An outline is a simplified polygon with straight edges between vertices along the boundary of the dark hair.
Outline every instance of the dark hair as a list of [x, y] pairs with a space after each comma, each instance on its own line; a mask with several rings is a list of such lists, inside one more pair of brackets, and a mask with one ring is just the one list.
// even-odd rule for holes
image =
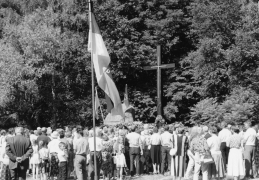
[[231, 129], [233, 132], [238, 133], [240, 132], [239, 128], [236, 126], [232, 126]]
[[61, 139], [65, 137], [65, 134], [63, 130], [59, 132], [59, 136]]
[[82, 136], [83, 136], [83, 131], [82, 126], [77, 126], [76, 128], [76, 132]]
[[169, 126], [167, 124], [165, 127], [164, 125], [164, 130], [167, 131], [169, 130]]
[[132, 126], [131, 128], [131, 132], [135, 132], [137, 129], [137, 127], [136, 126]]
[[178, 129], [178, 133], [181, 134], [185, 133], [184, 132], [184, 128], [183, 127], [179, 127]]
[[34, 134], [34, 130], [30, 130], [30, 134]]
[[13, 134], [14, 132], [14, 128], [9, 128], [8, 131], [9, 134]]
[[41, 130], [37, 130], [37, 133], [39, 136], [42, 135], [42, 131]]
[[153, 133], [157, 133], [158, 131], [157, 127], [154, 127], [153, 129]]

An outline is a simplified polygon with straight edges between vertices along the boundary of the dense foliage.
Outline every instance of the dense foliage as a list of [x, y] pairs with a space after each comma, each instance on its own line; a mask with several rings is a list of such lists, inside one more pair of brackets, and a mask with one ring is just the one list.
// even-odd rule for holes
[[[256, 121], [258, 116], [258, 108], [259, 78], [258, 74], [259, 26], [258, 8], [256, 3], [244, 1], [220, 0], [99, 0], [94, 3], [94, 12], [100, 29], [111, 58], [111, 69], [113, 77], [122, 98], [125, 85], [128, 84], [129, 92], [129, 98], [136, 110], [136, 119], [145, 122], [154, 122], [156, 115], [156, 71], [143, 71], [143, 66], [156, 64], [156, 48], [158, 44], [162, 45], [162, 63], [175, 63], [176, 67], [172, 69], [162, 70], [164, 118], [169, 122], [178, 121], [189, 124], [215, 122], [219, 122], [223, 120], [235, 121], [240, 123], [247, 119]], [[10, 126], [21, 124], [31, 127], [42, 126], [60, 126], [72, 124], [92, 125], [90, 55], [87, 48], [89, 26], [88, 21], [88, 4], [86, 0], [0, 0], [0, 126]], [[103, 109], [106, 109], [103, 92], [99, 91], [99, 95]]]

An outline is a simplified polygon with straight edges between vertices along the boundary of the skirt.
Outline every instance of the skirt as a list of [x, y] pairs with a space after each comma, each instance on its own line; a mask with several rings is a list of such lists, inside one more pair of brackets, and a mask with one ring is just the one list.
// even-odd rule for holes
[[160, 147], [162, 146], [158, 145], [151, 145], [151, 155], [152, 163], [155, 164], [160, 164], [161, 162], [161, 152]]
[[48, 159], [44, 160], [40, 163], [40, 169], [42, 173], [49, 173], [50, 171], [49, 172], [50, 168], [50, 164]]
[[241, 149], [231, 148], [229, 153], [228, 162], [228, 175], [231, 176], [244, 176], [245, 174], [245, 168], [243, 158], [242, 151]]
[[55, 177], [57, 177], [59, 173], [59, 165], [58, 165], [59, 163], [57, 155], [57, 153], [53, 153], [51, 154], [50, 167], [50, 176]]
[[10, 169], [9, 171], [9, 166], [5, 164], [2, 164], [2, 168], [0, 174], [0, 180], [11, 180]]
[[212, 157], [214, 161], [215, 162], [209, 165], [209, 171], [208, 169], [209, 175], [209, 177], [216, 178], [224, 178], [225, 176], [225, 171], [224, 162], [222, 156], [221, 151], [217, 151], [215, 152], [211, 152]]
[[171, 161], [171, 176], [178, 177], [184, 177], [186, 170], [187, 166], [186, 161], [186, 156], [172, 156]]
[[40, 164], [40, 160], [39, 155], [40, 154], [36, 153], [35, 154], [34, 153], [30, 159], [30, 164]]

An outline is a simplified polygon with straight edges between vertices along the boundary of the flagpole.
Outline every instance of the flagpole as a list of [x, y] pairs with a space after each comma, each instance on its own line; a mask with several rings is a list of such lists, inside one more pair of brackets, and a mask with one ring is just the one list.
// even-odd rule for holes
[[96, 152], [96, 136], [95, 119], [95, 98], [94, 81], [94, 74], [93, 57], [93, 40], [92, 23], [92, 4], [91, 0], [89, 0], [89, 20], [91, 36], [90, 35], [91, 41], [91, 70], [92, 86], [92, 106], [93, 114], [92, 112], [93, 118], [93, 125], [94, 141], [94, 164], [95, 180], [98, 180], [97, 173], [97, 169]]

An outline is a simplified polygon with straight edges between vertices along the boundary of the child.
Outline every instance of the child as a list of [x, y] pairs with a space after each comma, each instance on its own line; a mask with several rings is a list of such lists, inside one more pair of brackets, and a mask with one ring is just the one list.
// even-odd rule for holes
[[47, 180], [47, 178], [49, 171], [50, 166], [49, 159], [49, 151], [46, 145], [43, 141], [40, 141], [39, 144], [39, 148], [40, 162], [41, 178], [43, 180]]
[[106, 179], [110, 180], [112, 169], [113, 160], [110, 151], [109, 153], [109, 149], [105, 148], [102, 152], [102, 162], [101, 169], [103, 172], [103, 179], [106, 180]]
[[0, 154], [2, 161], [0, 172], [0, 180], [10, 180], [11, 178], [9, 168], [9, 158], [6, 154], [5, 149], [7, 142], [6, 143], [6, 138], [3, 138], [2, 141], [2, 145]]
[[32, 167], [33, 179], [37, 179], [38, 178], [39, 170], [40, 159], [39, 156], [39, 149], [37, 144], [37, 140], [36, 139], [32, 139], [32, 146], [33, 152], [32, 156], [30, 160], [30, 163]]
[[122, 180], [123, 174], [123, 170], [126, 166], [127, 168], [125, 157], [123, 153], [124, 151], [124, 145], [120, 144], [119, 143], [118, 153], [116, 155], [116, 159], [117, 175], [117, 179], [118, 179]]
[[60, 150], [58, 152], [59, 165], [59, 169], [58, 180], [66, 180], [67, 178], [67, 167], [68, 153], [66, 149], [66, 144], [64, 142], [60, 142], [59, 144], [59, 148]]

